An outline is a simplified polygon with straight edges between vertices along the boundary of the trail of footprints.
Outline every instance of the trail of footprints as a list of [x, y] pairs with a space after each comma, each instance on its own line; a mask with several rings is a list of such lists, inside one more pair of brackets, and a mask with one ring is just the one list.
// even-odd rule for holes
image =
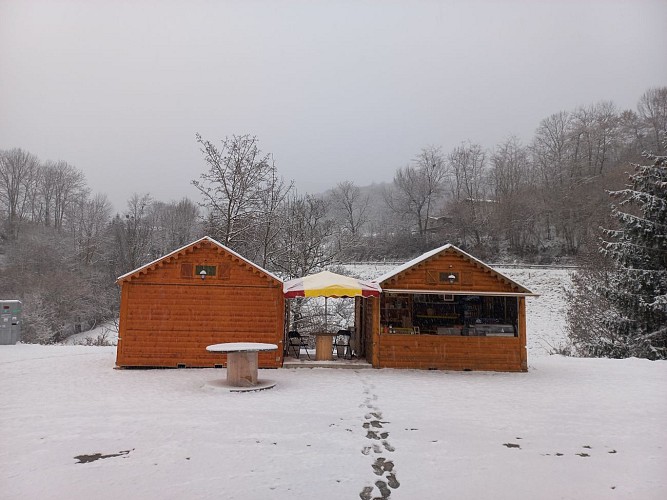
[[[394, 462], [381, 455], [386, 452], [390, 453], [396, 451], [389, 441], [389, 432], [383, 427], [390, 422], [382, 421], [382, 413], [376, 405], [377, 395], [371, 393], [373, 386], [367, 384], [364, 393], [366, 397], [361, 407], [371, 411], [365, 415], [365, 420], [363, 427], [366, 431], [366, 438], [371, 441], [368, 446], [364, 446], [361, 451], [365, 456], [371, 453], [378, 455], [371, 467], [375, 475], [381, 478], [374, 482], [374, 486], [365, 486], [359, 495], [362, 500], [382, 500], [390, 497], [392, 489], [398, 488], [400, 484], [396, 476]], [[372, 496], [375, 489], [379, 492], [379, 496]]]
[[[508, 448], [517, 449], [522, 450], [521, 444], [508, 442], [502, 445]], [[559, 457], [564, 456], [564, 453], [558, 452], [552, 453], [541, 453], [542, 456], [554, 456]], [[583, 458], [587, 458], [591, 457], [591, 454], [587, 452], [581, 452], [573, 454]], [[592, 450], [592, 445], [582, 445], [582, 449], [583, 448], [587, 450]], [[609, 454], [614, 454], [618, 453], [616, 449], [611, 450], [606, 452]], [[516, 437], [515, 440], [521, 440], [521, 437]]]

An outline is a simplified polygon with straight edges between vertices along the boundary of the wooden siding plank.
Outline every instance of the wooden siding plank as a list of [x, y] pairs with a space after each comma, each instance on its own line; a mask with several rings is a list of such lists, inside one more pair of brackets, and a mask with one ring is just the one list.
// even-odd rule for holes
[[523, 371], [520, 352], [521, 340], [517, 337], [463, 337], [412, 335], [385, 335], [380, 335], [379, 351], [378, 355], [380, 368], [406, 368], [429, 369], [512, 371]]

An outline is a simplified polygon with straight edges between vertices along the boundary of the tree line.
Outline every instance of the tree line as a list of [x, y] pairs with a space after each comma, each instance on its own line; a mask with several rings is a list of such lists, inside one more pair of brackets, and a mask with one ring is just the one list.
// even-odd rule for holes
[[497, 259], [501, 256], [528, 261], [546, 262], [576, 256], [590, 241], [596, 229], [607, 215], [608, 201], [605, 190], [615, 188], [624, 181], [623, 173], [629, 163], [640, 159], [643, 152], [662, 154], [665, 148], [663, 140], [667, 122], [667, 87], [649, 89], [640, 98], [636, 110], [619, 110], [612, 102], [603, 102], [553, 114], [540, 122], [532, 139], [525, 145], [514, 136], [488, 150], [476, 143], [464, 142], [447, 153], [434, 146], [426, 147], [406, 166], [397, 170], [392, 183], [382, 193], [386, 209], [376, 222], [373, 233], [387, 242], [372, 247], [398, 251], [403, 246], [410, 247], [409, 239], [418, 244], [419, 249], [432, 248], [434, 243], [449, 241], [483, 258]]
[[230, 136], [215, 142], [196, 136], [204, 162], [203, 172], [192, 182], [202, 196], [198, 203], [186, 198], [169, 202], [154, 200], [148, 193], [131, 195], [124, 210], [115, 214], [105, 194], [92, 194], [81, 171], [64, 161], [43, 161], [19, 148], [0, 151], [0, 295], [24, 300], [24, 338], [52, 342], [116, 316], [119, 305], [115, 278], [207, 234], [265, 268], [288, 278], [307, 274], [343, 260], [405, 259], [450, 241], [483, 259], [549, 262], [578, 256], [595, 246], [596, 228], [609, 219], [609, 204], [605, 189], [616, 189], [624, 183], [623, 170], [644, 151], [664, 153], [663, 137], [667, 126], [667, 87], [650, 89], [640, 97], [636, 110], [619, 110], [612, 102], [602, 102], [549, 116], [540, 122], [532, 139], [526, 145], [513, 136], [491, 149], [466, 141], [447, 153], [433, 144], [422, 149], [411, 161], [396, 170], [391, 183], [362, 187], [347, 179], [323, 194], [302, 194], [280, 175], [272, 155], [261, 151], [257, 137], [249, 135]]

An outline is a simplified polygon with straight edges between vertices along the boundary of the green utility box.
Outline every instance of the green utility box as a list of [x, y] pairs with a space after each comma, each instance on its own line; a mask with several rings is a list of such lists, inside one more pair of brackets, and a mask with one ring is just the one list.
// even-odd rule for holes
[[18, 300], [0, 300], [0, 345], [12, 345], [20, 341], [21, 315], [21, 302]]

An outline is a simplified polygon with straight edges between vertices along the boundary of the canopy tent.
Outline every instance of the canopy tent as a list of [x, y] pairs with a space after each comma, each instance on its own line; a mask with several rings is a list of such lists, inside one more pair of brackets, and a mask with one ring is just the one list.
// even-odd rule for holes
[[327, 271], [314, 274], [301, 278], [285, 281], [283, 285], [283, 289], [285, 298], [304, 297], [354, 297], [359, 296], [364, 297], [379, 296], [381, 292], [380, 286], [375, 283], [341, 275]]
[[380, 286], [376, 283], [355, 278], [345, 276], [327, 271], [314, 274], [301, 278], [285, 281], [283, 285], [283, 290], [285, 298], [307, 297], [325, 297], [325, 331], [327, 323], [327, 300], [329, 297], [338, 298], [363, 297], [379, 297], [381, 292]]

